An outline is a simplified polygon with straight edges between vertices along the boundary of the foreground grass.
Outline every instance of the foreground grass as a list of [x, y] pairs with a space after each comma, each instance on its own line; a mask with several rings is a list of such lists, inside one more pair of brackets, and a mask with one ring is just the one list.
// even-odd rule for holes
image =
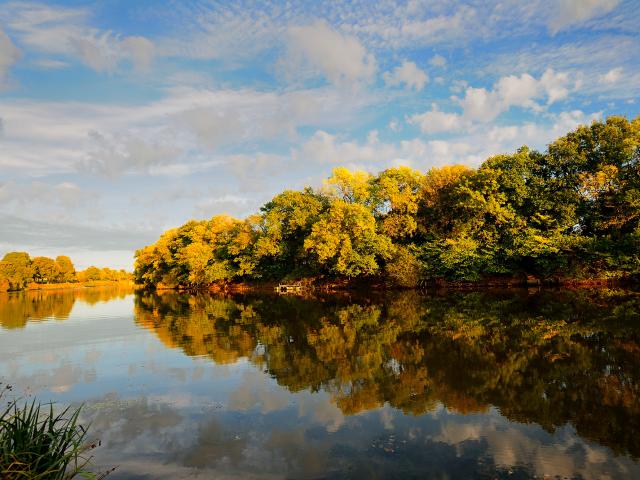
[[[87, 469], [91, 457], [86, 453], [97, 446], [86, 443], [87, 429], [78, 423], [81, 407], [77, 408], [67, 407], [58, 413], [54, 412], [53, 404], [41, 404], [35, 400], [20, 405], [17, 400], [11, 400], [0, 413], [0, 471], [2, 480], [42, 479], [63, 480], [76, 478], [99, 479], [104, 478], [109, 472], [98, 474], [91, 473]], [[5, 387], [0, 394], [0, 400], [5, 391], [12, 387]]]

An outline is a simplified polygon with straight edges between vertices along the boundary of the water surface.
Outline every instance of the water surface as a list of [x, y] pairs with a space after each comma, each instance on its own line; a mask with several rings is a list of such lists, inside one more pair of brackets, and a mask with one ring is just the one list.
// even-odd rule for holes
[[111, 478], [544, 478], [640, 478], [640, 295], [624, 290], [451, 292], [431, 295], [403, 292], [368, 297], [343, 295], [309, 298], [250, 295], [229, 297], [167, 293], [160, 295], [105, 288], [72, 291], [23, 293], [0, 296], [0, 381], [12, 383], [21, 394], [66, 404], [84, 402], [84, 420], [91, 423], [91, 436], [103, 442], [94, 454], [99, 467], [119, 466]]

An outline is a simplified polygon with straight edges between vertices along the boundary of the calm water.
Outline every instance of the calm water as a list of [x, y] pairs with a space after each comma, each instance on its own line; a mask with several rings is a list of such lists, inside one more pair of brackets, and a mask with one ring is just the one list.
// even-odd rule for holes
[[65, 404], [85, 402], [85, 420], [91, 422], [91, 436], [103, 442], [94, 455], [97, 466], [120, 466], [110, 478], [368, 478], [640, 478], [640, 295], [620, 290], [541, 292], [476, 292], [421, 296], [411, 292], [371, 297], [328, 296], [311, 299], [270, 296], [153, 295], [106, 289], [0, 296], [0, 381], [12, 383], [20, 393]]

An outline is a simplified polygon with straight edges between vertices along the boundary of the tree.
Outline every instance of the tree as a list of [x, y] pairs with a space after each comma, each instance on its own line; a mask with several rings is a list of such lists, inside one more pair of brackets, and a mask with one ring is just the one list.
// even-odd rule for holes
[[610, 117], [605, 120], [580, 127], [551, 143], [546, 151], [539, 152], [524, 146], [513, 153], [491, 156], [476, 169], [458, 165], [433, 168], [424, 174], [407, 167], [390, 168], [377, 175], [336, 167], [322, 190], [284, 191], [263, 206], [258, 214], [241, 221], [220, 216], [207, 221], [190, 221], [163, 234], [157, 242], [136, 252], [136, 281], [149, 286], [200, 286], [237, 279], [278, 279], [308, 277], [324, 273], [352, 277], [373, 275], [383, 269], [389, 281], [414, 283], [419, 278], [474, 281], [493, 276], [523, 276], [591, 278], [596, 276], [619, 277], [640, 274], [640, 118], [630, 121], [622, 117]]
[[20, 290], [27, 286], [27, 284], [33, 280], [33, 269], [31, 264], [31, 260], [28, 253], [24, 252], [10, 252], [5, 255], [0, 263], [0, 275], [4, 277], [9, 283], [9, 290]]
[[373, 191], [372, 186], [373, 176], [365, 171], [351, 171], [344, 167], [333, 168], [332, 176], [326, 181], [330, 194], [334, 197], [348, 203], [356, 203], [366, 205], [371, 204]]
[[419, 196], [419, 202], [417, 218], [417, 229], [422, 238], [431, 238], [445, 235], [452, 230], [455, 217], [451, 211], [453, 193], [462, 180], [471, 174], [472, 170], [468, 167], [463, 165], [452, 165], [454, 166], [435, 167], [429, 170], [423, 178]]
[[262, 214], [262, 232], [256, 242], [256, 255], [260, 260], [260, 268], [267, 277], [283, 277], [289, 273], [298, 272], [302, 274], [309, 273], [310, 261], [308, 253], [304, 248], [304, 239], [310, 234], [312, 227], [318, 220], [321, 213], [326, 210], [328, 203], [327, 199], [308, 188], [301, 192], [289, 190], [277, 195], [261, 208]]
[[73, 264], [71, 260], [68, 256], [57, 256], [55, 260], [56, 266], [57, 264], [58, 273], [56, 281], [63, 283], [68, 282], [76, 282], [76, 272]]
[[58, 266], [54, 260], [50, 258], [42, 256], [34, 257], [32, 261], [33, 275], [34, 281], [37, 283], [54, 283], [59, 273]]
[[384, 270], [387, 277], [393, 285], [401, 287], [412, 288], [418, 286], [422, 272], [422, 266], [416, 255], [408, 248], [401, 245], [396, 245], [392, 254], [389, 259], [385, 264]]
[[379, 267], [378, 260], [387, 258], [391, 255], [393, 248], [391, 241], [388, 237], [377, 232], [375, 217], [364, 205], [337, 200], [331, 206], [327, 212], [321, 216], [320, 220], [314, 224], [311, 233], [304, 242], [304, 248], [315, 255], [319, 263], [333, 273], [350, 277], [371, 275], [377, 272]]
[[101, 277], [102, 277], [100, 269], [94, 266], [89, 266], [84, 272], [83, 270], [83, 275], [84, 281], [98, 281], [102, 279]]
[[408, 167], [398, 167], [385, 170], [372, 180], [376, 205], [376, 213], [381, 222], [381, 231], [391, 238], [401, 240], [411, 237], [417, 229], [416, 215], [418, 211], [419, 196], [423, 178], [421, 173]]

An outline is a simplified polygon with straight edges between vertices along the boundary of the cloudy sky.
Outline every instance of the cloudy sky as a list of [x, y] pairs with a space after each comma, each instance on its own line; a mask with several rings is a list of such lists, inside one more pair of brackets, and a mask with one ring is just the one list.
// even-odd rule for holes
[[456, 163], [477, 165], [490, 154], [509, 152], [524, 144], [541, 149], [551, 140], [580, 124], [612, 114], [638, 115], [640, 98], [640, 2], [633, 0], [518, 0], [458, 2], [448, 1], [259, 2], [120, 0], [86, 2], [72, 0], [57, 2], [0, 1], [0, 254], [17, 249], [45, 255], [69, 254], [79, 268], [93, 265], [132, 268], [134, 250], [155, 240], [162, 231], [193, 218], [207, 218], [220, 212], [245, 217], [280, 190], [320, 184], [338, 164], [376, 172], [399, 163], [423, 170], [432, 166]]

